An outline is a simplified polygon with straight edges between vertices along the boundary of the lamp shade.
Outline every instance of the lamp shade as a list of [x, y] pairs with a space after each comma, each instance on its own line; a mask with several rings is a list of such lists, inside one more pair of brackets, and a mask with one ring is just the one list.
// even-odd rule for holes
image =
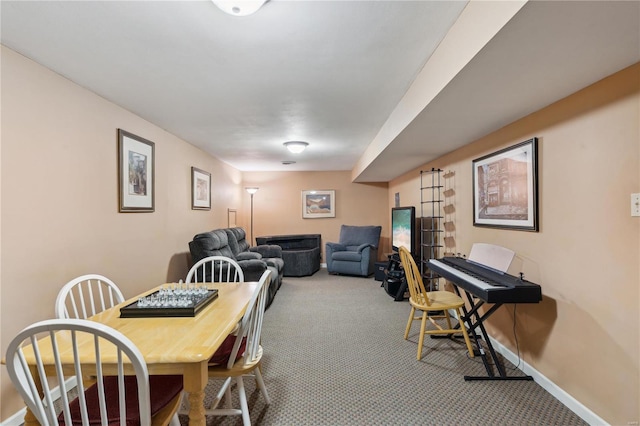
[[253, 195], [254, 194], [259, 190], [259, 187], [245, 187], [245, 189], [248, 193]]

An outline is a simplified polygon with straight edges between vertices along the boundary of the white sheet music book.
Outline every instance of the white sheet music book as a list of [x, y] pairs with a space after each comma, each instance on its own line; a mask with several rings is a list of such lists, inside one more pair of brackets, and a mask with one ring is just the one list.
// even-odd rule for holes
[[474, 243], [469, 254], [468, 260], [491, 268], [502, 272], [506, 272], [510, 265], [515, 255], [515, 252], [509, 249], [496, 245], [485, 243]]

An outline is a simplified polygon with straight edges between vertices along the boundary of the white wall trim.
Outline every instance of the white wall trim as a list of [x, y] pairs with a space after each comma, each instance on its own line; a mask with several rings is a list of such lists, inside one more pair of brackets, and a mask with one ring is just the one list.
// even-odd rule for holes
[[[0, 426], [21, 426], [24, 422], [24, 417], [26, 413], [26, 407], [22, 408], [22, 409], [15, 413], [3, 422], [0, 423]], [[77, 381], [75, 377], [71, 377], [65, 381], [66, 387], [69, 391], [77, 386]], [[51, 390], [53, 399], [55, 401], [61, 397], [60, 389], [61, 388], [57, 387]]]
[[24, 417], [26, 413], [26, 408], [24, 408], [17, 412], [0, 424], [2, 426], [21, 426], [24, 422]]
[[505, 346], [493, 338], [489, 337], [495, 350], [503, 356], [510, 362], [515, 365], [519, 365], [518, 369], [525, 374], [533, 377], [534, 381], [582, 419], [590, 425], [595, 425], [602, 426], [609, 424], [598, 416], [577, 400], [553, 382], [522, 359], [518, 360], [518, 356]]
[[[590, 425], [604, 426], [608, 426], [609, 424], [590, 410], [585, 406], [553, 382], [522, 359], [519, 360], [517, 355], [498, 341], [489, 336], [494, 349], [526, 375], [531, 376], [534, 381], [582, 419]], [[457, 315], [455, 310], [450, 310], [450, 315], [457, 319]]]

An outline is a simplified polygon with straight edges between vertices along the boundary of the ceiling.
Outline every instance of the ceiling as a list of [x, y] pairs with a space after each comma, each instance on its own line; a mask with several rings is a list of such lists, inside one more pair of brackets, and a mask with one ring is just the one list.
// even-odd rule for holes
[[[1, 1], [1, 43], [243, 171], [324, 171], [351, 170], [355, 182], [385, 182], [479, 138], [640, 60], [640, 1], [535, 1], [527, 3], [500, 31], [455, 73], [435, 96], [394, 133], [384, 131], [406, 96], [418, 93], [415, 82], [428, 67], [430, 59], [452, 27], [459, 26], [467, 1], [298, 1], [270, 0], [256, 14], [240, 18], [227, 15], [209, 1]], [[307, 151], [294, 156], [283, 147], [284, 141], [301, 140], [310, 143]], [[367, 154], [375, 140], [375, 155]]]

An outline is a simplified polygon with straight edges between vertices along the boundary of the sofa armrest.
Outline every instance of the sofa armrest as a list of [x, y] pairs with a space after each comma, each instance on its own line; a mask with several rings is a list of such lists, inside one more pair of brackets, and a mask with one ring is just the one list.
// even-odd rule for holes
[[277, 245], [258, 245], [260, 246], [250, 247], [250, 252], [258, 253], [264, 258], [282, 258], [282, 248]]
[[258, 260], [262, 259], [263, 256], [259, 253], [255, 252], [251, 252], [247, 251], [248, 252], [243, 252], [239, 253], [235, 256], [237, 261], [250, 260]]
[[243, 272], [245, 281], [259, 281], [262, 274], [267, 268], [267, 264], [263, 261], [258, 259], [250, 259], [248, 260], [239, 260], [238, 262]]

